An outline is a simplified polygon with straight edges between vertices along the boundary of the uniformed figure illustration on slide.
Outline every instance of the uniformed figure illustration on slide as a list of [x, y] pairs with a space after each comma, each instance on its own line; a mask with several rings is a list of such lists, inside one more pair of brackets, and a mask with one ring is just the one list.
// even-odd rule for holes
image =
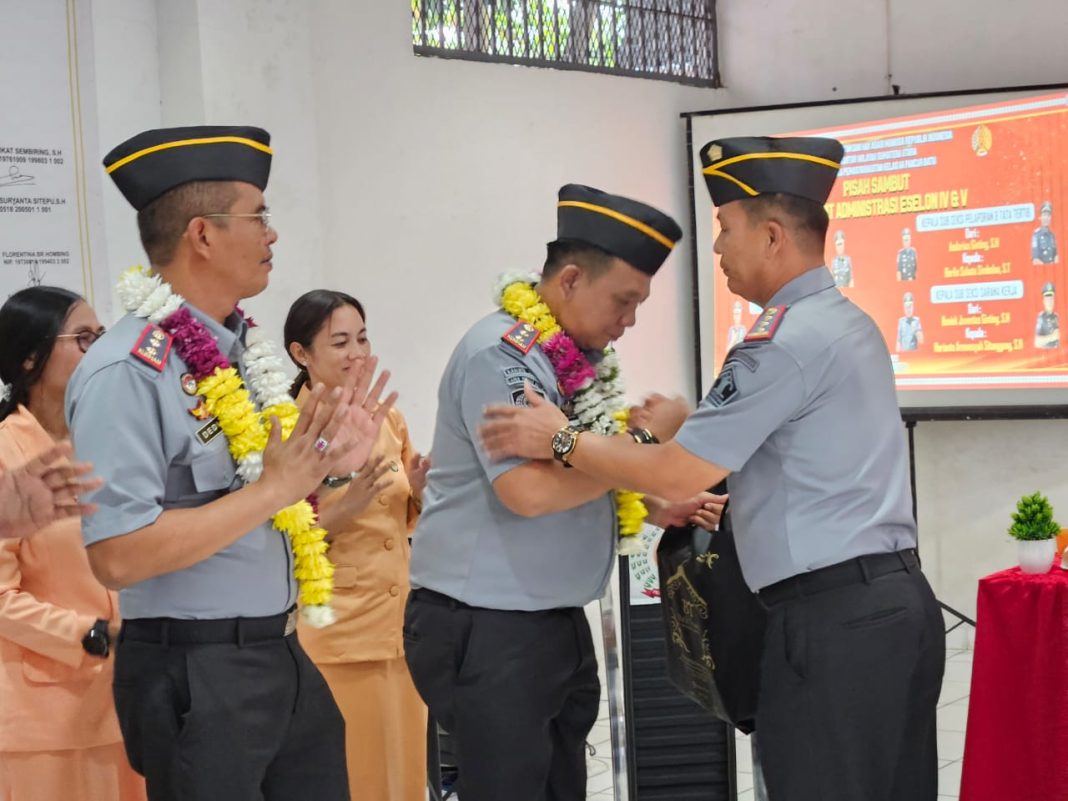
[[916, 351], [923, 342], [923, 333], [920, 320], [914, 313], [914, 301], [912, 292], [905, 292], [903, 296], [903, 305], [904, 315], [899, 318], [897, 334], [897, 352]]
[[909, 227], [902, 230], [902, 246], [897, 255], [897, 281], [912, 281], [916, 279], [917, 267], [917, 253], [915, 248], [911, 244], [911, 233]]
[[851, 257], [845, 254], [845, 232], [839, 229], [834, 236], [836, 254], [832, 261], [831, 270], [836, 287], [854, 287], [854, 281]]
[[1058, 313], [1054, 311], [1055, 301], [1055, 288], [1053, 282], [1046, 282], [1042, 290], [1043, 310], [1037, 315], [1034, 343], [1035, 347], [1041, 349], [1055, 349], [1060, 347], [1059, 318]]
[[727, 349], [728, 351], [743, 340], [747, 333], [746, 327], [742, 324], [743, 306], [742, 301], [737, 301], [733, 304], [732, 311], [732, 324], [729, 328], [727, 334]]
[[1040, 226], [1035, 229], [1032, 235], [1031, 246], [1032, 265], [1055, 264], [1059, 263], [1056, 240], [1051, 228], [1052, 204], [1048, 199], [1040, 205]]

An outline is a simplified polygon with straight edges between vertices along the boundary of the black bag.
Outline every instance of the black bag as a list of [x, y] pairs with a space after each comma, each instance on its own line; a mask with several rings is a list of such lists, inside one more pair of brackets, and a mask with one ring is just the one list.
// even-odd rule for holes
[[725, 510], [718, 532], [712, 533], [696, 526], [668, 528], [659, 543], [657, 558], [668, 658], [668, 677], [676, 687], [715, 716], [747, 734], [754, 731], [766, 618], [766, 612], [743, 579], [731, 528], [729, 512]]

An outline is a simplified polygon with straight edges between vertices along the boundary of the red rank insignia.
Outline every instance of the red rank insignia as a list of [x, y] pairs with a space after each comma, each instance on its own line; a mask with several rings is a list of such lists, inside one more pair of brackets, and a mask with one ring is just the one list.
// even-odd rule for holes
[[783, 305], [766, 307], [743, 340], [747, 342], [771, 340], [780, 324], [789, 306]]
[[502, 340], [526, 355], [534, 346], [537, 342], [539, 334], [538, 330], [533, 326], [523, 321], [519, 321], [502, 336]]
[[172, 346], [173, 337], [161, 328], [150, 323], [143, 330], [137, 341], [131, 350], [131, 354], [158, 371], [162, 372]]

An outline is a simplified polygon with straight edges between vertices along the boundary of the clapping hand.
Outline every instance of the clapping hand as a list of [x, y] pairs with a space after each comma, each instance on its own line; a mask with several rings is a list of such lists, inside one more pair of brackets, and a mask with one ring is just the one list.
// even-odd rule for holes
[[418, 453], [414, 453], [409, 460], [406, 466], [406, 470], [411, 490], [411, 496], [420, 502], [427, 482], [427, 474], [431, 466], [431, 459], [429, 455], [425, 457]]
[[390, 376], [389, 371], [382, 371], [372, 386], [371, 382], [378, 364], [377, 357], [372, 356], [363, 363], [351, 384], [345, 387], [348, 397], [348, 413], [339, 434], [341, 441], [352, 444], [352, 448], [339, 456], [330, 469], [333, 474], [338, 475], [363, 470], [374, 448], [382, 424], [398, 397], [396, 392], [391, 392], [384, 400], [380, 400]]
[[29, 462], [0, 476], [0, 536], [9, 537], [27, 536], [34, 531], [61, 519], [90, 514], [96, 509], [95, 505], [80, 503], [80, 495], [101, 487], [103, 482], [99, 479], [85, 478], [91, 471], [91, 464], [66, 462], [73, 452], [69, 442], [62, 442]]

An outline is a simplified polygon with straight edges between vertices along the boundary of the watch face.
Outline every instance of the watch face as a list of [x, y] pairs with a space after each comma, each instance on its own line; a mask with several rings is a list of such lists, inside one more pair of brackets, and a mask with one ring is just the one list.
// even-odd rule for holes
[[565, 429], [555, 433], [552, 440], [552, 447], [555, 454], [565, 454], [569, 452], [573, 446], [574, 438], [574, 433]]

